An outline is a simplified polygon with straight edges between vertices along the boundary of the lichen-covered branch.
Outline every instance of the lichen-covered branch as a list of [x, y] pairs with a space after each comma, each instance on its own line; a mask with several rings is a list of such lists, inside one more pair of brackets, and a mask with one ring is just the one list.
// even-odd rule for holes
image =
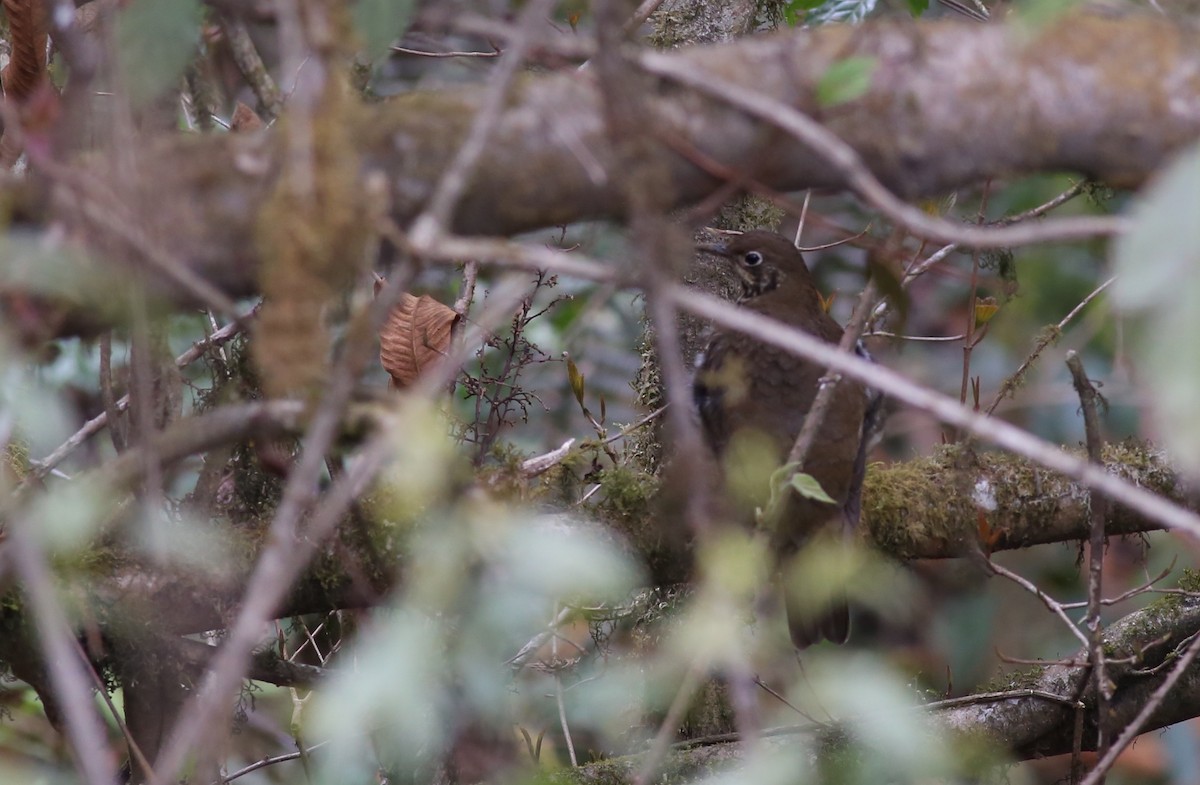
[[[881, 23], [802, 30], [683, 50], [671, 56], [808, 114], [846, 142], [883, 184], [905, 197], [929, 195], [988, 177], [1024, 172], [1075, 170], [1115, 185], [1138, 185], [1200, 131], [1200, 33], [1157, 16], [1074, 13], [1036, 30], [1027, 23], [980, 25], [939, 22]], [[623, 201], [611, 173], [618, 164], [591, 71], [525, 77], [495, 126], [451, 226], [458, 232], [500, 235], [586, 219], [622, 217]], [[176, 139], [145, 152], [145, 169], [152, 172], [154, 214], [145, 216], [175, 256], [237, 294], [257, 288], [258, 251], [253, 239], [257, 210], [278, 175], [281, 147], [273, 131], [260, 134]], [[672, 201], [680, 205], [700, 201], [721, 183], [678, 153], [679, 141], [730, 170], [742, 170], [776, 190], [846, 186], [843, 175], [828, 161], [730, 106], [661, 80], [654, 83], [649, 123], [659, 141], [653, 152], [668, 174]], [[480, 88], [411, 93], [355, 113], [349, 134], [365, 170], [382, 172], [390, 185], [394, 217], [403, 225], [419, 213], [464, 139], [486, 93]], [[856, 100], [827, 109], [817, 104], [815, 87], [832, 63], [854, 55], [875, 60], [870, 89]], [[80, 210], [78, 198], [58, 199], [59, 212], [68, 218]]]
[[[901, 463], [871, 466], [865, 481], [863, 519], [866, 539], [876, 548], [899, 559], [946, 558], [964, 555], [976, 542], [989, 551], [1022, 548], [1040, 544], [1086, 540], [1089, 532], [1089, 493], [1086, 488], [1064, 476], [1007, 453], [971, 451], [959, 448], [944, 448], [931, 456]], [[1125, 442], [1105, 446], [1104, 457], [1107, 470], [1172, 501], [1187, 505], [1187, 490], [1161, 451], [1147, 444]], [[1109, 508], [1104, 529], [1109, 536], [1156, 530], [1162, 528], [1116, 503]]]
[[[1071, 752], [1076, 706], [1084, 712], [1086, 749], [1090, 749], [1096, 737], [1095, 699], [1090, 686], [1086, 651], [1081, 651], [1066, 663], [1031, 668], [1012, 677], [1009, 683], [987, 693], [950, 701], [943, 707], [933, 706], [923, 717], [935, 732], [940, 727], [961, 734], [966, 742], [993, 745], [1012, 758], [1022, 760]], [[1171, 595], [1113, 624], [1105, 634], [1104, 646], [1110, 657], [1110, 675], [1116, 686], [1110, 722], [1121, 728], [1136, 714], [1170, 670], [1177, 649], [1200, 630], [1200, 595]], [[668, 781], [687, 781], [718, 767], [734, 765], [741, 760], [745, 748], [734, 739], [674, 751], [665, 762]], [[639, 760], [633, 756], [558, 771], [550, 780], [558, 785], [597, 783], [620, 785], [632, 782]], [[1150, 731], [1200, 715], [1200, 675], [1186, 673], [1144, 730]], [[798, 735], [829, 731], [829, 724], [765, 733], [764, 743], [778, 749], [796, 745]], [[919, 723], [923, 716], [915, 712], [896, 717], [872, 716], [870, 721]], [[1196, 588], [1194, 575], [1186, 582]]]

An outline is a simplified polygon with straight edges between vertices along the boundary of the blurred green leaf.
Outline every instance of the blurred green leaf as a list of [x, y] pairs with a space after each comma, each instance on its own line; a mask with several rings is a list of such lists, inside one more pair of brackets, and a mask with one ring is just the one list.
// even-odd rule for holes
[[816, 479], [811, 475], [804, 473], [799, 473], [792, 476], [789, 485], [803, 497], [831, 504], [836, 504], [835, 500], [827, 494]]
[[944, 728], [912, 710], [920, 701], [893, 666], [874, 656], [842, 653], [836, 656], [818, 659], [806, 664], [815, 696], [796, 694], [797, 700], [823, 706], [832, 715], [841, 718], [855, 746], [851, 754], [837, 756], [830, 761], [848, 765], [840, 782], [857, 783], [943, 781], [954, 771], [954, 755]]
[[1200, 146], [1193, 146], [1167, 167], [1146, 187], [1130, 212], [1133, 228], [1112, 243], [1112, 257], [1118, 276], [1112, 290], [1114, 302], [1129, 318], [1129, 355], [1139, 360], [1146, 391], [1153, 403], [1147, 408], [1156, 421], [1158, 432], [1175, 459], [1193, 471], [1200, 471], [1200, 407], [1196, 407], [1196, 390], [1200, 388], [1200, 354], [1185, 348], [1191, 336], [1200, 335], [1200, 244], [1200, 223], [1195, 218], [1200, 199]]
[[622, 600], [638, 582], [641, 577], [631, 561], [619, 550], [611, 537], [583, 521], [560, 515], [535, 518], [532, 523], [514, 526], [498, 545], [493, 557], [499, 575], [508, 576], [513, 587], [534, 592], [544, 599], [578, 600], [589, 605]]
[[35, 524], [32, 528], [42, 540], [47, 552], [59, 555], [77, 552], [90, 545], [101, 522], [107, 518], [111, 509], [111, 491], [101, 483], [82, 481], [62, 483], [51, 492], [38, 495], [30, 511], [30, 518]]
[[786, 21], [789, 26], [795, 26], [801, 21], [805, 12], [813, 10], [822, 4], [823, 0], [791, 0], [784, 6], [784, 16]]
[[353, 667], [339, 672], [319, 694], [310, 727], [305, 729], [310, 737], [331, 739], [330, 754], [315, 758], [322, 767], [322, 782], [357, 782], [372, 780], [377, 770], [377, 749], [386, 748], [389, 755], [411, 767], [437, 756], [449, 739], [447, 679], [453, 676], [445, 662], [446, 632], [436, 620], [411, 610], [398, 610], [388, 619], [381, 610], [372, 632], [354, 648]]
[[409, 25], [415, 6], [414, 0], [357, 0], [354, 7], [354, 23], [356, 31], [363, 43], [368, 61], [374, 62], [386, 56], [392, 43], [403, 35]]
[[137, 106], [155, 97], [178, 80], [194, 56], [203, 18], [203, 7], [200, 0], [136, 0], [121, 10], [116, 19], [116, 58], [132, 103]]
[[869, 88], [872, 75], [876, 66], [876, 60], [872, 57], [850, 57], [834, 63], [828, 68], [817, 83], [816, 96], [818, 103], [823, 107], [832, 107], [860, 98]]
[[929, 0], [907, 0], [908, 7], [911, 14], [914, 18], [918, 18], [924, 14], [924, 12], [928, 10], [929, 4]]

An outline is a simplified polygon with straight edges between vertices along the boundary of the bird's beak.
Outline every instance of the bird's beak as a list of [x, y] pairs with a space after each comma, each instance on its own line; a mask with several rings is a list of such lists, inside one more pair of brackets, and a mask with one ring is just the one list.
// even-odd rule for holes
[[719, 256], [726, 257], [729, 255], [729, 249], [727, 244], [723, 243], [699, 243], [696, 247], [698, 251], [704, 252]]

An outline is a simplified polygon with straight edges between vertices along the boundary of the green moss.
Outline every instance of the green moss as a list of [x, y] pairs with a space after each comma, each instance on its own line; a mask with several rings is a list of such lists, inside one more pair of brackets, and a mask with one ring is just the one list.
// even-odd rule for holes
[[1184, 568], [1178, 582], [1178, 588], [1191, 592], [1200, 592], [1200, 571], [1190, 568]]
[[927, 458], [894, 464], [869, 466], [864, 483], [864, 501], [863, 520], [874, 542], [880, 550], [900, 558], [920, 557], [931, 543], [951, 545], [964, 543], [975, 536], [977, 516], [970, 492], [958, 486], [960, 482], [975, 476], [975, 470], [968, 471], [977, 460], [971, 451], [959, 446], [944, 446]]
[[720, 228], [741, 231], [757, 229], [776, 230], [787, 213], [772, 201], [761, 197], [750, 195], [743, 195], [728, 201], [722, 208], [714, 224]]
[[1044, 687], [1041, 682], [1045, 674], [1045, 668], [1038, 666], [1030, 666], [1030, 667], [997, 674], [981, 688], [980, 692], [1006, 692], [1025, 689], [1039, 689]]
[[603, 470], [597, 478], [603, 495], [598, 507], [607, 517], [620, 520], [640, 520], [646, 516], [650, 502], [658, 488], [658, 482], [656, 478], [635, 468], [624, 466], [616, 466]]

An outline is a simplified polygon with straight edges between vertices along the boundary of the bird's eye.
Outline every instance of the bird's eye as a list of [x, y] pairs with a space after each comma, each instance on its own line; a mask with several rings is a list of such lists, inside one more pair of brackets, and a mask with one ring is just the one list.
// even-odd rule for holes
[[751, 251], [746, 253], [743, 258], [745, 266], [750, 267], [755, 267], [762, 263], [763, 257], [761, 253], [757, 251]]

